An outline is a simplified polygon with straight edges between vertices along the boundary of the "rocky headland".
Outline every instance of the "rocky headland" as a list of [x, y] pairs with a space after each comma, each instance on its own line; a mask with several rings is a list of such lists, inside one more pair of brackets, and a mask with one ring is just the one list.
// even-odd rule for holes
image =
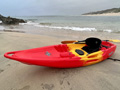
[[81, 14], [84, 15], [102, 15], [115, 16], [120, 16], [120, 8], [111, 8], [113, 9], [109, 9], [98, 11], [92, 12]]
[[7, 25], [16, 25], [20, 23], [26, 23], [26, 21], [22, 19], [13, 18], [9, 16], [7, 17], [0, 15], [0, 21], [2, 21], [2, 24]]

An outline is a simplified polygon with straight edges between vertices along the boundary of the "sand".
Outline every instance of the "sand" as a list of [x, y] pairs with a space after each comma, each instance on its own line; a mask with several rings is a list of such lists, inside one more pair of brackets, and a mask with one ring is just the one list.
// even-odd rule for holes
[[94, 14], [84, 15], [87, 16], [120, 16], [120, 13], [106, 13], [102, 14]]
[[[49, 32], [49, 35], [43, 35], [46, 33], [42, 32], [40, 36], [40, 34], [33, 34], [14, 32], [0, 32], [0, 90], [119, 90], [120, 88], [120, 62], [115, 62], [113, 61], [108, 59], [100, 63], [94, 65], [83, 67], [77, 68], [63, 69], [51, 68], [39, 66], [29, 65], [23, 64], [19, 62], [8, 59], [3, 56], [5, 52], [19, 50], [27, 49], [45, 46], [57, 44], [59, 44], [61, 40], [76, 39], [81, 38], [81, 39], [85, 38], [89, 36], [95, 36], [100, 37], [103, 39], [107, 39], [111, 38], [116, 39], [116, 38], [120, 39], [119, 34], [99, 33], [89, 32], [91, 33], [83, 32], [79, 32], [81, 33], [76, 32], [73, 34], [70, 32], [65, 31], [62, 38], [62, 36], [61, 36], [63, 32], [55, 31], [54, 30], [55, 34], [57, 32], [57, 35]], [[120, 59], [120, 52], [119, 54], [120, 48], [120, 43], [114, 43], [117, 45], [117, 49], [115, 53], [111, 58], [115, 58]], [[72, 36], [71, 38], [69, 37]]]

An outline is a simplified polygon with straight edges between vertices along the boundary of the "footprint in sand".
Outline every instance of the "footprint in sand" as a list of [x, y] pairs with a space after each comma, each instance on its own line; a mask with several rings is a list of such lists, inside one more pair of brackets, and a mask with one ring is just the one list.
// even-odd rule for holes
[[22, 88], [18, 90], [29, 90], [30, 88], [30, 86], [28, 85], [26, 86], [25, 86]]
[[0, 69], [0, 73], [1, 73], [5, 70]]
[[53, 84], [44, 84], [42, 83], [41, 85], [43, 89], [50, 90], [51, 90], [55, 87], [54, 86]]

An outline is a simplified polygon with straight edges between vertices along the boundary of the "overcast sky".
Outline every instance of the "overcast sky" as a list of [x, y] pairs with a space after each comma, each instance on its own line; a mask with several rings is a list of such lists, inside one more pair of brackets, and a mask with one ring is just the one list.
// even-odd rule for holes
[[115, 8], [116, 6], [116, 8], [120, 7], [120, 0], [1, 0], [0, 3], [0, 14], [7, 16], [33, 16], [38, 15], [36, 16], [41, 15], [81, 15], [83, 13], [94, 11], [102, 10], [111, 8]]

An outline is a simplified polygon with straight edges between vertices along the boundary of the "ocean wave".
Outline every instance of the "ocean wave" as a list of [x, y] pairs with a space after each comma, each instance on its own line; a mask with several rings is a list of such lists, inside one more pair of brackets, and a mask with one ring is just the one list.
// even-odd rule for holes
[[74, 27], [64, 26], [66, 27], [56, 26], [52, 26], [40, 25], [35, 25], [33, 26], [39, 27], [43, 27], [56, 29], [63, 29], [68, 30], [81, 31], [98, 31], [94, 28], [86, 28]]
[[103, 30], [105, 32], [109, 32], [110, 33], [114, 31], [107, 29]]
[[49, 25], [49, 26], [53, 24], [51, 23], [40, 23], [40, 25]]
[[2, 26], [0, 26], [0, 30], [4, 30], [5, 28]]
[[31, 25], [37, 27], [43, 27], [47, 28], [60, 29], [70, 30], [79, 31], [97, 31], [96, 28], [89, 28], [87, 27], [83, 28], [77, 27], [63, 26], [51, 26], [51, 23], [35, 23], [31, 21], [26, 22], [28, 23], [21, 23], [18, 25]]
[[39, 25], [39, 23], [35, 23], [31, 21], [26, 22], [28, 23], [19, 23], [19, 25]]
[[0, 21], [0, 25], [2, 22], [3, 21]]
[[[20, 23], [20, 25], [31, 25], [37, 27], [41, 27], [45, 28], [43, 27], [47, 28], [60, 29], [70, 30], [79, 31], [89, 31], [102, 32], [106, 32], [111, 33], [115, 31], [108, 29], [106, 29], [100, 30], [95, 28], [87, 27], [82, 27], [84, 28], [79, 27], [65, 26], [52, 26], [51, 23], [35, 23], [31, 21], [26, 22], [28, 23]], [[115, 32], [115, 33], [116, 33], [117, 32]]]
[[98, 31], [94, 28], [86, 28], [74, 27], [65, 26], [67, 27], [62, 27], [50, 26], [52, 27], [48, 27], [51, 28], [64, 29], [68, 30], [81, 31]]

